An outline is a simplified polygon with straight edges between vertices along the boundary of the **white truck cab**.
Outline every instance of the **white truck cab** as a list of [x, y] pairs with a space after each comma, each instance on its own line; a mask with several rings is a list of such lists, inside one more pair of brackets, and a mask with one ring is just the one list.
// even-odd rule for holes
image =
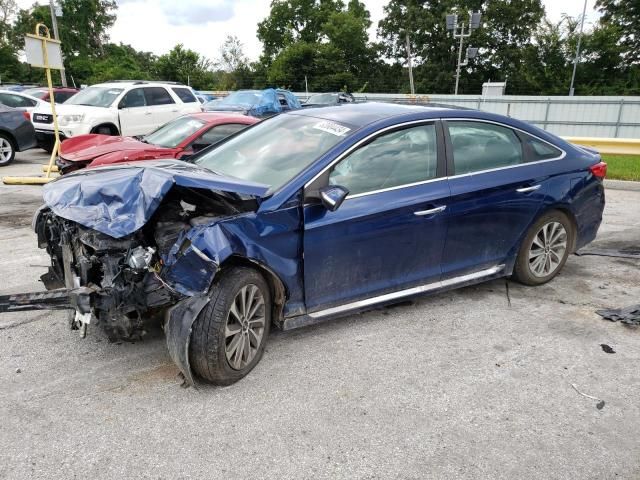
[[[115, 81], [95, 85], [85, 88], [72, 97], [64, 104], [56, 106], [61, 140], [78, 135], [92, 133], [129, 136], [145, 135], [171, 120], [182, 115], [201, 111], [201, 105], [190, 87], [178, 83], [145, 81]], [[35, 128], [38, 145], [48, 151], [53, 150], [54, 138], [53, 120], [50, 108], [35, 108], [32, 114], [32, 121]]]

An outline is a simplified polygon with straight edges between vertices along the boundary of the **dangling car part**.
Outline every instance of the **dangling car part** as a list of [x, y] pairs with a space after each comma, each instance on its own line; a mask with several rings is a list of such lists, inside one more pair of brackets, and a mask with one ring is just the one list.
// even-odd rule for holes
[[0, 311], [71, 307], [75, 310], [71, 325], [84, 333], [90, 324], [102, 326], [111, 338], [138, 339], [153, 321], [163, 324], [169, 353], [189, 383], [202, 380], [225, 386], [247, 375], [261, 359], [272, 323], [283, 329], [296, 328], [422, 294], [438, 292], [510, 275], [527, 286], [548, 283], [561, 271], [569, 255], [594, 240], [603, 216], [605, 166], [598, 154], [578, 148], [539, 129], [511, 118], [470, 110], [368, 103], [292, 111], [272, 117], [196, 155], [190, 163], [172, 160], [85, 169], [58, 179], [44, 187], [44, 205], [33, 221], [39, 244], [51, 256], [51, 266], [42, 279], [50, 293], [0, 298]]

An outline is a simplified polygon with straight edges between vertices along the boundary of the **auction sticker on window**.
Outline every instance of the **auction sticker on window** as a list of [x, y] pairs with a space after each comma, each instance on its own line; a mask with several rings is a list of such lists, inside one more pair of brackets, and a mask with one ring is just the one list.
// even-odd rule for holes
[[328, 121], [323, 121], [313, 126], [313, 128], [332, 134], [338, 136], [343, 136], [347, 134], [351, 129], [344, 126], [334, 122]]

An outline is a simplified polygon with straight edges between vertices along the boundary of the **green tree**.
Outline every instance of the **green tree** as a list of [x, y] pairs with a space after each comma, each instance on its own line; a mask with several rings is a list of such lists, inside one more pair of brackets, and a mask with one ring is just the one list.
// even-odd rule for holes
[[159, 57], [156, 64], [156, 69], [157, 75], [160, 79], [168, 81], [175, 81], [190, 85], [197, 89], [204, 89], [211, 88], [216, 80], [211, 70], [212, 63], [206, 58], [201, 56], [196, 52], [189, 49], [185, 49], [182, 44], [178, 44], [169, 53]]
[[631, 65], [640, 62], [640, 2], [637, 0], [596, 0], [596, 6], [602, 14], [601, 22], [605, 27], [616, 29], [615, 33], [617, 38], [624, 50], [623, 59], [627, 65]]

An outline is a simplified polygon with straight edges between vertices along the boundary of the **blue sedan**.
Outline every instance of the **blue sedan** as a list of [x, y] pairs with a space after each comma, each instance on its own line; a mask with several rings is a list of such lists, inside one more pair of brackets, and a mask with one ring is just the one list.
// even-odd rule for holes
[[40, 244], [52, 257], [52, 266], [42, 278], [48, 289], [61, 289], [76, 310], [73, 326], [85, 332], [88, 324], [101, 324], [113, 338], [137, 338], [152, 318], [163, 318], [169, 352], [189, 382], [201, 380], [227, 386], [245, 376], [261, 359], [272, 324], [287, 330], [422, 294], [438, 292], [506, 276], [531, 286], [544, 284], [559, 274], [569, 254], [595, 239], [602, 218], [606, 167], [596, 152], [574, 146], [533, 126], [514, 119], [473, 110], [369, 103], [290, 111], [262, 122], [195, 156], [193, 162], [159, 161], [91, 169], [63, 177], [45, 187], [45, 203], [34, 223]]

